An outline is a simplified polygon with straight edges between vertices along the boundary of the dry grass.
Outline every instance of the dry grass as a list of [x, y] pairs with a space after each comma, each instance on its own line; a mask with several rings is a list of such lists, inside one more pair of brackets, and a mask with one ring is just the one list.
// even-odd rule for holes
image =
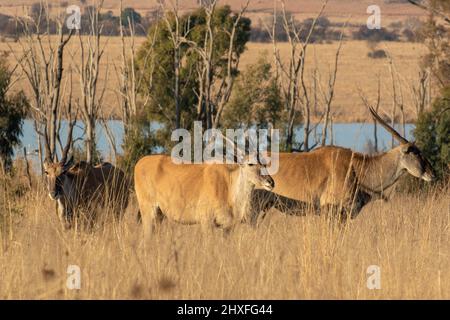
[[[365, 41], [349, 41], [344, 43], [341, 53], [339, 69], [337, 77], [335, 96], [332, 108], [333, 122], [353, 122], [371, 120], [359, 96], [358, 88], [362, 89], [367, 95], [370, 100], [375, 100], [379, 76], [381, 80], [382, 97], [381, 104], [381, 110], [389, 113], [392, 105], [392, 83], [387, 59], [372, 59], [367, 56], [369, 49]], [[428, 51], [423, 44], [393, 42], [391, 43], [380, 43], [379, 48], [387, 50], [391, 55], [401, 81], [396, 81], [399, 90], [398, 94], [403, 96], [407, 121], [413, 120], [416, 116], [413, 103], [411, 85], [417, 85], [420, 58]], [[107, 90], [103, 104], [103, 109], [106, 115], [112, 114], [120, 117], [118, 88], [119, 88], [116, 69], [120, 67], [121, 42], [119, 37], [110, 37], [104, 39], [106, 45], [105, 56], [101, 65], [99, 87], [101, 91], [106, 83]], [[329, 74], [333, 67], [337, 43], [331, 44], [315, 44], [310, 46], [307, 58], [306, 70], [307, 78], [312, 81], [311, 72], [317, 67], [322, 85], [326, 89]], [[272, 60], [272, 44], [248, 43], [248, 50], [242, 55], [241, 69], [245, 69], [250, 63], [255, 63], [261, 55], [267, 55], [268, 59]], [[65, 60], [65, 69], [70, 70], [70, 63], [79, 63], [79, 39], [74, 39], [67, 48], [67, 56]], [[0, 43], [0, 51], [11, 51], [10, 46], [18, 58], [24, 50], [17, 43]], [[15, 90], [23, 89], [30, 97], [31, 91], [26, 80], [24, 79], [16, 83]], [[286, 42], [279, 45], [282, 60], [287, 61], [289, 53], [289, 48]], [[75, 74], [73, 87], [75, 100], [80, 93], [78, 78]], [[145, 38], [136, 38], [136, 45], [142, 44]], [[11, 64], [15, 63], [14, 55], [10, 54], [10, 60]], [[70, 56], [75, 56], [75, 61], [71, 61]], [[319, 111], [325, 107], [319, 105]], [[108, 77], [105, 76], [108, 68]]]
[[[366, 108], [362, 102], [359, 93], [359, 88], [367, 95], [370, 101], [376, 101], [378, 82], [380, 77], [381, 87], [381, 110], [389, 114], [392, 107], [393, 95], [392, 83], [388, 59], [372, 59], [367, 56], [369, 49], [365, 41], [348, 41], [343, 44], [341, 52], [335, 90], [335, 96], [332, 106], [332, 113], [334, 122], [355, 122], [371, 120]], [[395, 77], [401, 79], [396, 81], [398, 100], [400, 95], [403, 99], [407, 121], [410, 121], [416, 117], [411, 86], [417, 86], [421, 57], [426, 54], [427, 48], [422, 44], [394, 42], [381, 42], [378, 47], [389, 53], [392, 58], [396, 72]], [[317, 68], [321, 85], [326, 90], [329, 77], [333, 67], [338, 43], [332, 44], [314, 44], [309, 47], [306, 60], [305, 77], [310, 89], [312, 86], [313, 70]], [[242, 58], [242, 69], [249, 64], [255, 62], [260, 54], [267, 53], [271, 60], [272, 44], [250, 43]], [[288, 43], [281, 43], [279, 47], [282, 60], [286, 63], [290, 53], [290, 49]], [[325, 108], [319, 104], [319, 111]], [[320, 98], [322, 93], [318, 89], [318, 95]]]
[[[347, 41], [342, 50], [340, 68], [337, 80], [334, 103], [332, 107], [333, 122], [352, 122], [370, 120], [358, 92], [358, 87], [362, 88], [370, 99], [375, 99], [379, 75], [382, 82], [382, 96], [381, 109], [388, 112], [392, 104], [392, 87], [387, 59], [371, 59], [367, 55], [370, 50], [365, 41]], [[346, 21], [351, 16], [349, 22], [352, 26], [347, 29], [347, 34], [366, 22], [368, 15], [366, 11], [369, 5], [378, 4], [381, 8], [383, 27], [392, 22], [402, 21], [412, 16], [424, 18], [425, 12], [409, 4], [385, 4], [384, 0], [330, 0], [324, 14], [333, 22]], [[401, 78], [398, 82], [398, 94], [403, 96], [407, 122], [416, 118], [413, 103], [411, 85], [417, 85], [420, 58], [428, 51], [423, 44], [405, 43], [393, 42], [395, 43], [381, 43], [377, 49], [385, 49], [392, 57]], [[100, 72], [100, 91], [106, 85], [107, 90], [103, 105], [105, 116], [120, 117], [121, 113], [117, 101], [119, 102], [117, 69], [121, 63], [121, 43], [119, 37], [108, 37], [103, 39], [106, 49]], [[308, 55], [307, 74], [316, 67], [320, 70], [321, 83], [326, 87], [330, 70], [334, 63], [337, 43], [311, 45]], [[320, 10], [323, 1], [311, 0], [287, 1], [287, 10], [295, 13], [299, 20], [315, 16]], [[252, 0], [247, 14], [252, 20], [254, 25], [258, 25], [259, 21], [269, 17], [273, 9], [273, 0], [258, 1]], [[241, 68], [245, 69], [248, 64], [256, 62], [257, 58], [265, 52], [271, 60], [272, 44], [249, 43], [247, 51], [243, 54]], [[4, 0], [0, 6], [2, 12], [20, 16], [24, 14], [24, 6], [28, 6], [38, 0], [22, 0], [14, 1]], [[65, 70], [70, 70], [70, 64], [80, 64], [79, 39], [73, 39], [67, 48], [65, 60]], [[157, 1], [137, 0], [125, 0], [123, 5], [133, 7], [143, 13], [155, 8]], [[0, 42], [0, 52], [13, 50], [18, 58], [23, 54], [23, 50], [17, 42]], [[116, 0], [105, 0], [104, 8], [118, 14], [118, 5]], [[15, 90], [24, 90], [31, 97], [31, 91], [24, 78], [16, 84]], [[61, 12], [66, 1], [49, 0], [55, 12]], [[197, 0], [180, 1], [183, 10], [190, 10], [196, 6]], [[243, 0], [223, 0], [220, 4], [231, 4], [234, 9], [238, 9]], [[288, 44], [280, 44], [281, 57], [286, 60], [289, 54]], [[74, 90], [74, 99], [79, 96], [79, 81], [75, 77]], [[137, 47], [144, 42], [146, 38], [136, 38]], [[11, 64], [15, 63], [14, 56], [10, 55]], [[319, 116], [312, 119], [314, 121], [319, 120]], [[319, 112], [324, 107], [319, 106]], [[71, 56], [76, 57], [73, 62]]]
[[[375, 202], [366, 207], [358, 218], [344, 228], [332, 227], [324, 217], [291, 217], [272, 211], [256, 230], [242, 224], [227, 238], [218, 230], [206, 230], [198, 226], [186, 226], [165, 222], [148, 244], [143, 242], [141, 227], [135, 220], [136, 205], [131, 205], [122, 224], [110, 222], [91, 232], [61, 231], [54, 212], [54, 206], [43, 192], [35, 191], [15, 200], [16, 205], [23, 207], [23, 217], [17, 220], [11, 229], [2, 229], [0, 252], [0, 298], [13, 299], [119, 299], [312, 299], [409, 299], [413, 298], [450, 299], [450, 275], [450, 250], [449, 233], [450, 219], [448, 189], [417, 195], [398, 195], [388, 203]], [[81, 290], [66, 289], [67, 267], [74, 264], [81, 268]], [[367, 268], [371, 265], [381, 266], [381, 290], [367, 290]]]

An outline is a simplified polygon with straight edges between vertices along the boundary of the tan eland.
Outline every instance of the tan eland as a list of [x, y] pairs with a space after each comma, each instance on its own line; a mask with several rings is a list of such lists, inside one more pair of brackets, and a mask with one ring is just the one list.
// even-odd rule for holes
[[175, 164], [171, 157], [163, 155], [152, 155], [145, 157], [138, 161], [134, 171], [135, 189], [139, 205], [145, 235], [148, 237], [155, 222], [159, 222], [165, 217], [177, 222], [185, 224], [195, 224], [200, 223], [206, 225], [212, 223], [216, 226], [222, 228], [226, 231], [230, 231], [235, 225], [243, 221], [250, 210], [252, 190], [257, 187], [267, 190], [273, 190], [274, 182], [271, 176], [267, 174], [265, 166], [258, 163], [253, 164], [246, 158], [238, 164]]
[[375, 155], [368, 155], [355, 152], [349, 149], [333, 146], [322, 147], [310, 152], [300, 153], [280, 153], [279, 158], [279, 170], [273, 177], [275, 184], [274, 193], [283, 197], [284, 203], [287, 198], [296, 207], [304, 208], [308, 204], [316, 209], [327, 207], [339, 208], [341, 212], [353, 218], [358, 214], [365, 205], [373, 199], [386, 199], [384, 191], [396, 183], [405, 172], [429, 182], [434, 179], [434, 173], [431, 165], [414, 143], [409, 142], [383, 120], [373, 109], [369, 107], [372, 116], [399, 141], [400, 145], [386, 152]]

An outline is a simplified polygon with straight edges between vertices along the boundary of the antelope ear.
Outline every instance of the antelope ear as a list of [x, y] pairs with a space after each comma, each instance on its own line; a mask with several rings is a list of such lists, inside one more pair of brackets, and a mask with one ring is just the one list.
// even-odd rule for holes
[[408, 144], [404, 144], [401, 146], [401, 150], [402, 154], [406, 154], [409, 153], [410, 147], [410, 145]]

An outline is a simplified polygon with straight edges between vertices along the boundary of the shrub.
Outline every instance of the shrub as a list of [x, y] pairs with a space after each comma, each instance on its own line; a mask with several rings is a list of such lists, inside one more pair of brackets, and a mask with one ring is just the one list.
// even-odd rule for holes
[[357, 32], [353, 32], [353, 38], [356, 40], [366, 40], [375, 42], [386, 41], [398, 41], [399, 37], [398, 33], [394, 30], [395, 31], [390, 31], [385, 28], [371, 30], [367, 28], [368, 27], [364, 25], [359, 28]]
[[12, 74], [9, 70], [6, 61], [6, 57], [2, 56], [0, 59], [0, 159], [1, 165], [6, 171], [10, 171], [12, 163], [12, 157], [14, 153], [14, 148], [20, 144], [20, 138], [22, 135], [22, 131], [23, 121], [26, 116], [27, 112], [28, 103], [24, 94], [22, 92], [10, 97], [6, 95], [11, 81]]
[[127, 172], [133, 175], [132, 171], [138, 160], [144, 156], [154, 153], [157, 143], [150, 123], [145, 115], [143, 115], [135, 118], [125, 134], [123, 146], [124, 153], [122, 157], [117, 160], [118, 166]]
[[450, 88], [446, 88], [443, 92], [442, 96], [436, 99], [433, 104], [431, 110], [423, 112], [419, 115], [414, 133], [418, 147], [422, 150], [425, 155], [430, 161], [440, 179], [448, 177], [450, 160]]
[[388, 57], [385, 51], [381, 49], [376, 49], [378, 50], [374, 50], [368, 53], [368, 57], [375, 59], [380, 59]]

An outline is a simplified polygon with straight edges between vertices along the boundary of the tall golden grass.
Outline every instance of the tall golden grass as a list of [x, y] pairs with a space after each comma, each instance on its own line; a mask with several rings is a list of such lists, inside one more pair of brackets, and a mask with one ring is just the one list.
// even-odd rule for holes
[[[146, 244], [143, 239], [142, 228], [136, 220], [136, 203], [132, 201], [122, 222], [107, 220], [88, 231], [63, 231], [56, 216], [54, 204], [45, 193], [43, 185], [21, 196], [9, 196], [2, 209], [3, 223], [1, 230], [0, 261], [0, 298], [7, 299], [317, 299], [450, 299], [450, 238], [450, 208], [449, 187], [413, 194], [397, 194], [388, 202], [376, 201], [365, 207], [359, 216], [343, 227], [333, 224], [324, 216], [294, 217], [272, 210], [256, 229], [242, 224], [226, 237], [220, 230], [205, 229], [199, 226], [187, 226], [165, 221]], [[68, 265], [78, 265], [81, 270], [81, 290], [69, 290], [66, 286]], [[381, 270], [381, 289], [368, 290], [367, 285], [367, 267], [377, 265]]]

